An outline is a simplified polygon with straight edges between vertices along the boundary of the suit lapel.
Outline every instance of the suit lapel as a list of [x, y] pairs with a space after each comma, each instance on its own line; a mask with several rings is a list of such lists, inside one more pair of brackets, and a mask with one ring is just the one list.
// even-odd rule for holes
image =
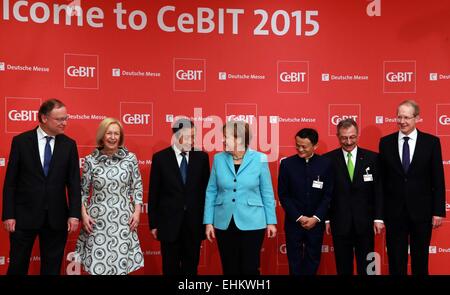
[[234, 163], [232, 157], [232, 155], [228, 153], [226, 153], [225, 156], [225, 161], [227, 166], [230, 170], [233, 175], [237, 175], [236, 174], [234, 166]]
[[408, 174], [412, 169], [414, 169], [415, 164], [418, 160], [416, 159], [419, 157], [418, 155], [422, 154], [422, 148], [424, 148], [424, 146], [422, 143], [423, 138], [421, 132], [420, 133], [418, 129], [417, 132], [417, 138], [414, 153], [408, 170]]
[[391, 137], [391, 141], [390, 145], [392, 149], [390, 153], [388, 154], [391, 154], [393, 158], [393, 162], [395, 163], [395, 167], [398, 171], [400, 174], [404, 174], [404, 172], [402, 164], [399, 153], [398, 142], [398, 132], [397, 132]]
[[361, 177], [364, 171], [365, 167], [365, 156], [364, 151], [360, 148], [358, 148], [357, 153], [357, 157], [354, 173], [353, 179], [353, 183], [357, 183], [358, 179], [361, 179]]
[[[178, 181], [179, 184], [182, 188], [184, 185], [182, 179], [180, 170], [174, 149], [171, 147], [169, 147], [169, 164], [174, 172]], [[188, 164], [188, 168], [189, 170], [189, 166]]]
[[339, 171], [343, 171], [344, 175], [346, 175], [345, 179], [346, 179], [348, 183], [351, 183], [350, 177], [348, 171], [347, 165], [341, 148], [337, 150], [337, 155], [336, 153], [337, 160], [339, 167]]
[[37, 138], [37, 128], [34, 130], [35, 131], [30, 133], [30, 137], [29, 138], [32, 149], [32, 153], [33, 157], [34, 165], [36, 165], [36, 171], [40, 171], [40, 173], [43, 177], [44, 176], [43, 167], [40, 157], [39, 150], [39, 146]]
[[[193, 151], [192, 150], [189, 154], [188, 169], [186, 183], [186, 187], [190, 182], [190, 176], [192, 176], [194, 172], [196, 167], [195, 166], [197, 162], [196, 160], [197, 158], [197, 154]], [[180, 176], [181, 178], [181, 174], [180, 172]]]
[[255, 154], [252, 150], [249, 149], [244, 155], [244, 157], [240, 167], [237, 174], [238, 175], [248, 166], [253, 159]]

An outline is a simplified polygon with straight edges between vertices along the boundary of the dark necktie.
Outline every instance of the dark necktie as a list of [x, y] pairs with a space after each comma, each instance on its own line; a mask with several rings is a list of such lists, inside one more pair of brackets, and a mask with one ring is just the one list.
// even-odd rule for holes
[[46, 141], [46, 143], [44, 153], [44, 159], [43, 168], [45, 176], [47, 176], [49, 171], [50, 164], [52, 156], [51, 145], [50, 147], [50, 142], [53, 138], [54, 137], [46, 136], [45, 135]]
[[407, 173], [408, 169], [410, 165], [410, 151], [408, 141], [411, 138], [407, 137], [403, 137], [404, 141], [403, 145], [402, 160], [402, 165], [405, 173]]
[[180, 166], [180, 171], [182, 178], [183, 184], [186, 184], [187, 174], [187, 170], [188, 164], [187, 166], [186, 152], [181, 152], [182, 160]]

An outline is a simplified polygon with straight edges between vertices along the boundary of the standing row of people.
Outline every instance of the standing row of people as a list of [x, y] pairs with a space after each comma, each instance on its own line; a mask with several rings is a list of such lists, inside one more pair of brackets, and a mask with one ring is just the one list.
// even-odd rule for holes
[[[343, 120], [336, 126], [340, 148], [321, 156], [315, 153], [320, 139], [316, 130], [305, 127], [295, 135], [297, 153], [281, 161], [278, 176], [278, 196], [285, 213], [284, 225], [290, 274], [316, 274], [319, 265], [324, 232], [332, 234], [338, 274], [352, 274], [355, 255], [358, 274], [368, 274], [369, 254], [374, 251], [374, 235], [382, 232], [385, 226], [390, 274], [407, 274], [408, 244], [410, 244], [412, 274], [428, 274], [428, 251], [432, 229], [440, 226], [445, 215], [445, 184], [440, 142], [437, 137], [417, 130], [416, 123], [419, 119], [419, 107], [413, 100], [401, 102], [397, 110], [399, 131], [380, 139], [380, 154], [358, 147], [359, 130], [355, 120]], [[102, 121], [97, 131], [96, 141], [97, 147], [85, 160], [80, 180], [76, 142], [64, 135], [68, 117], [65, 105], [60, 100], [52, 99], [43, 103], [38, 111], [39, 126], [13, 138], [4, 186], [2, 219], [6, 230], [10, 233], [10, 260], [8, 274], [27, 274], [34, 240], [39, 237], [41, 253], [41, 274], [59, 274], [68, 233], [76, 231], [80, 220], [83, 225], [74, 251], [87, 272], [93, 274], [127, 274], [143, 267], [144, 259], [137, 233], [143, 201], [143, 188], [136, 155], [125, 148], [123, 127], [117, 119], [108, 118]], [[189, 119], [180, 119], [173, 125], [172, 146], [154, 154], [150, 175], [149, 202], [149, 223], [152, 236], [160, 241], [164, 275], [196, 275], [202, 240], [217, 241], [224, 274], [259, 274], [261, 249], [264, 237], [273, 238], [277, 233], [274, 195], [267, 156], [249, 148], [251, 137], [249, 125], [243, 122], [229, 122], [223, 126], [224, 151], [215, 155], [211, 171], [207, 153], [193, 149], [195, 128]]]

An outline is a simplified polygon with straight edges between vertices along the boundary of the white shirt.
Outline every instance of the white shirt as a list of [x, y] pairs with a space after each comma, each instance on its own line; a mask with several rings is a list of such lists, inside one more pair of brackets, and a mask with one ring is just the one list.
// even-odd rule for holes
[[[181, 162], [183, 157], [182, 158], [181, 152], [183, 152], [174, 145], [172, 145], [172, 147], [175, 153], [179, 168], [181, 166]], [[189, 152], [186, 152], [186, 159], [188, 165], [189, 162]]]
[[[357, 147], [356, 147], [350, 152], [352, 156], [351, 158], [353, 163], [354, 168], [355, 166], [356, 168], [357, 154]], [[346, 165], [348, 166], [348, 152], [343, 149], [342, 150], [344, 157]]]
[[[44, 161], [45, 147], [47, 140], [45, 137], [45, 136], [49, 136], [49, 135], [45, 133], [41, 127], [39, 126], [37, 129], [37, 136], [39, 152], [41, 162], [42, 166], [44, 165]], [[55, 142], [55, 137], [53, 136], [50, 137], [54, 138], [49, 142], [51, 149], [53, 155], [53, 153]]]
[[413, 156], [415, 149], [415, 148], [417, 141], [417, 136], [418, 134], [417, 129], [415, 129], [408, 135], [406, 135], [399, 131], [398, 138], [398, 149], [401, 163], [404, 160], [402, 159], [403, 153], [403, 148], [404, 140], [403, 138], [407, 136], [411, 139], [408, 140], [408, 142], [410, 153], [410, 164], [412, 161]]

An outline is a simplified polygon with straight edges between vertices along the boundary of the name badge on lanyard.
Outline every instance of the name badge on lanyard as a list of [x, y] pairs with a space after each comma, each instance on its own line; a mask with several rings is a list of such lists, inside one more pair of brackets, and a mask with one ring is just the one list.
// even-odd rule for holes
[[322, 189], [323, 187], [323, 183], [324, 182], [320, 181], [320, 177], [319, 174], [317, 180], [314, 180], [312, 186], [313, 188]]
[[366, 174], [363, 175], [363, 178], [364, 182], [372, 182], [373, 180], [373, 175], [371, 174], [369, 174], [370, 167], [367, 167], [365, 170]]

